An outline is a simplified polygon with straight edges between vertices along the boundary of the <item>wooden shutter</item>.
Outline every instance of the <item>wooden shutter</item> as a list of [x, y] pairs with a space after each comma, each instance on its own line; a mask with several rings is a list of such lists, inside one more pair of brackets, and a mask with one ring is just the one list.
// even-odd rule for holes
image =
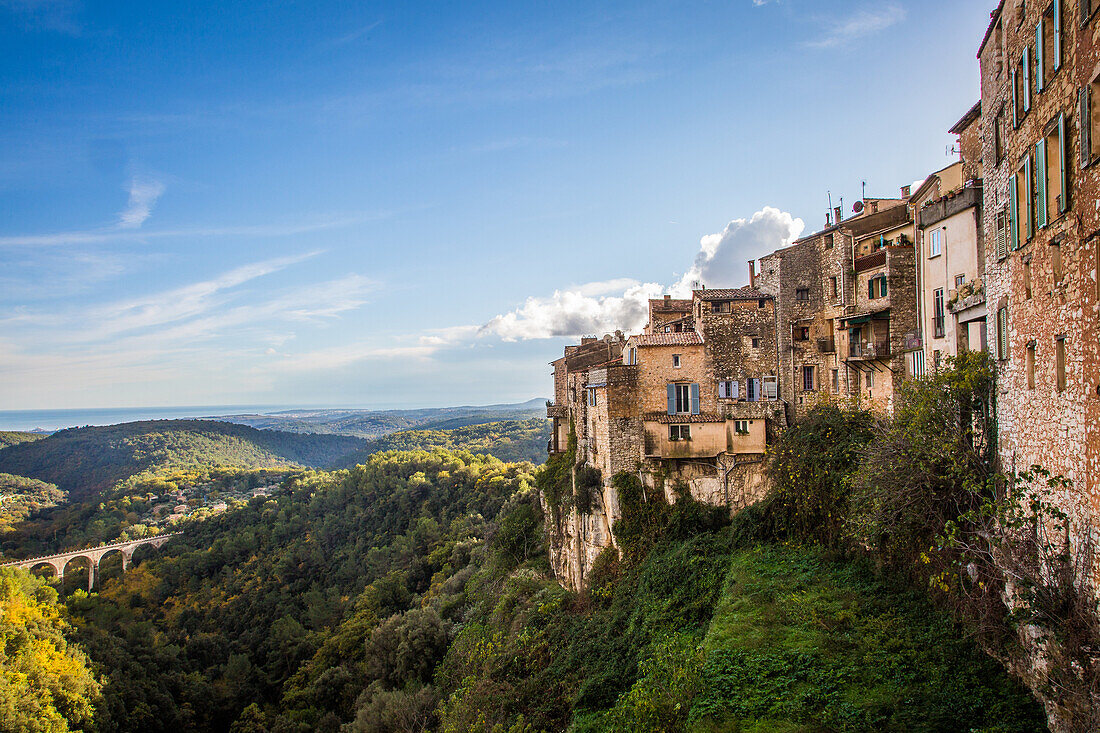
[[[1019, 223], [1018, 219], [1019, 205], [1019, 195], [1016, 176], [1014, 174], [1009, 180], [1009, 240], [1013, 248], [1016, 248], [1019, 237]], [[998, 259], [1002, 259], [1007, 256], [1008, 248], [1008, 242], [1002, 247], [999, 240], [997, 253]]]
[[[1031, 154], [1029, 150], [1024, 159], [1024, 188], [1023, 197], [1027, 219], [1027, 227], [1022, 233], [1021, 239], [1025, 241], [1033, 236], [1036, 230], [1035, 174], [1033, 170]], [[1013, 247], [1018, 248], [1022, 243]]]
[[869, 278], [868, 283], [868, 298], [871, 299], [875, 298], [874, 291], [874, 278]]
[[1029, 46], [1025, 46], [1023, 50], [1022, 61], [1022, 71], [1023, 75], [1022, 79], [1023, 105], [1022, 109], [1025, 113], [1030, 110], [1031, 104], [1031, 55]]
[[731, 387], [729, 396], [734, 399], [740, 399], [740, 388], [739, 381], [731, 381]]
[[750, 380], [751, 386], [750, 390], [751, 396], [751, 401], [759, 401], [761, 397], [761, 379], [755, 378]]
[[1086, 25], [1091, 14], [1091, 8], [1092, 0], [1080, 0], [1079, 5], [1080, 16], [1079, 20], [1082, 27]]
[[1089, 87], [1080, 88], [1078, 96], [1079, 116], [1080, 167], [1083, 168], [1087, 167], [1091, 156], [1091, 142], [1090, 138], [1091, 130]]
[[724, 381], [720, 381], [718, 387], [719, 385], [719, 398], [728, 398], [728, 382]]
[[700, 414], [700, 387], [698, 383], [692, 383], [690, 386], [691, 410], [691, 414], [696, 415]]
[[[1059, 148], [1057, 152], [1059, 160], [1059, 171], [1061, 190], [1061, 195], [1058, 207], [1058, 214], [1065, 213], [1068, 209], [1068, 200], [1069, 196], [1067, 171], [1066, 162], [1068, 147], [1068, 142], [1066, 137], [1065, 122], [1065, 115], [1060, 111], [1058, 119]], [[1057, 1], [1054, 6], [1057, 7]]]
[[1047, 158], [1046, 139], [1042, 138], [1035, 146], [1035, 189], [1036, 211], [1035, 217], [1038, 228], [1044, 228], [1047, 224], [1047, 188], [1046, 184]]
[[882, 274], [880, 282], [880, 293], [881, 297], [887, 297], [887, 277]]
[[1044, 32], [1045, 18], [1040, 16], [1039, 22], [1036, 28], [1035, 81], [1035, 89], [1037, 94], [1042, 91], [1044, 84], [1044, 70], [1043, 66], [1044, 54]]
[[1061, 12], [1060, 8], [1061, 4], [1061, 0], [1054, 0], [1053, 7], [1053, 48], [1050, 50], [1053, 55], [1053, 61], [1052, 68], [1056, 71], [1061, 68], [1062, 58], [1062, 35]]
[[1003, 209], [996, 213], [996, 231], [995, 256], [999, 259], [1005, 256], [1007, 252], [1008, 226], [1008, 216], [1006, 211]]
[[672, 415], [676, 414], [676, 385], [670, 383], [667, 387], [667, 414]]

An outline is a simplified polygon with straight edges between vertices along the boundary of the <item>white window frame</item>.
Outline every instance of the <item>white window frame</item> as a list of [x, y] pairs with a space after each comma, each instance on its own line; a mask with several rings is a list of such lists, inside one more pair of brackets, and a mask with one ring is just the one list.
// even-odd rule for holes
[[942, 241], [944, 230], [942, 229], [934, 229], [930, 232], [929, 243], [929, 259], [939, 257], [942, 253]]
[[680, 369], [682, 366], [682, 354], [672, 354], [672, 365], [674, 369]]

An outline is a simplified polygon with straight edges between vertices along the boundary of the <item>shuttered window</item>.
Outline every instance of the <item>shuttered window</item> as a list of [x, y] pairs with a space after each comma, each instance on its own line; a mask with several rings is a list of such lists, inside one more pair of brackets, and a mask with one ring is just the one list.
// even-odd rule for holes
[[[1013, 176], [1009, 181], [1009, 217], [1010, 221], [1009, 232], [1009, 240], [1014, 248], [1016, 246], [1019, 239], [1019, 193], [1017, 183], [1017, 176]], [[998, 248], [997, 253], [998, 259], [1002, 259], [1007, 256], [1008, 248], [1007, 242], [1002, 245], [1002, 241], [998, 240]]]
[[[769, 400], [778, 400], [778, 379], [774, 376], [765, 376], [762, 382], [763, 390], [762, 394], [764, 399]], [[759, 386], [760, 380], [757, 380]]]
[[1051, 50], [1051, 54], [1052, 68], [1056, 71], [1061, 68], [1062, 60], [1062, 32], [1061, 9], [1061, 0], [1054, 0], [1053, 7], [1053, 46]]
[[[1008, 227], [1008, 211], [1004, 208], [996, 213], [996, 249], [995, 253], [998, 260], [1007, 255]], [[1015, 185], [1010, 185], [1011, 189]]]
[[1011, 75], [1012, 98], [1013, 116], [1013, 124], [1014, 128], [1018, 128], [1021, 118], [1019, 105], [1020, 101], [1019, 86], [1019, 73], [1017, 69], [1013, 68]]
[[1045, 137], [1037, 143], [1035, 149], [1036, 171], [1035, 181], [1036, 189], [1035, 199], [1036, 203], [1036, 220], [1039, 228], [1043, 228], [1048, 224], [1047, 191], [1047, 148]]
[[730, 380], [719, 381], [719, 398], [728, 399], [739, 399], [740, 395], [739, 382]]
[[1057, 128], [1058, 138], [1057, 143], [1058, 171], [1060, 186], [1058, 202], [1058, 214], [1065, 213], [1068, 209], [1068, 182], [1066, 162], [1068, 146], [1065, 130], [1065, 114], [1060, 112], [1058, 119]]
[[1025, 114], [1030, 110], [1031, 104], [1031, 91], [1032, 87], [1031, 74], [1031, 68], [1032, 62], [1030, 48], [1029, 46], [1024, 46], [1021, 63], [1022, 67], [1022, 76], [1021, 80], [1022, 94], [1022, 109]]
[[1009, 358], [1008, 327], [1008, 311], [1007, 307], [1000, 307], [997, 312], [996, 328], [997, 348], [997, 355], [999, 360], [1006, 360]]
[[1078, 91], [1078, 112], [1080, 143], [1079, 163], [1081, 168], [1087, 167], [1091, 158], [1091, 103], [1089, 87], [1084, 87]]
[[1035, 88], [1037, 93], [1042, 91], [1044, 84], [1045, 73], [1044, 66], [1044, 49], [1045, 19], [1041, 16], [1035, 32], [1036, 40], [1035, 79]]

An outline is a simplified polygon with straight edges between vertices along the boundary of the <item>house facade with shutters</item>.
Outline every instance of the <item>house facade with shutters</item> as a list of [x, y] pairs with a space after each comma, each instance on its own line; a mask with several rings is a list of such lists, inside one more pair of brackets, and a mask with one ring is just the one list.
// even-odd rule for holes
[[988, 122], [983, 140], [985, 293], [997, 370], [998, 451], [1003, 470], [1022, 470], [1036, 463], [1073, 481], [1072, 487], [1053, 498], [1070, 518], [1072, 546], [1079, 548], [1087, 535], [1097, 542], [1095, 515], [1100, 508], [1098, 448], [1100, 444], [1100, 351], [1098, 343], [1097, 273], [1100, 194], [1097, 178], [1100, 65], [1097, 47], [1100, 22], [1095, 0], [1003, 0], [993, 12], [989, 28], [979, 48], [983, 115]]

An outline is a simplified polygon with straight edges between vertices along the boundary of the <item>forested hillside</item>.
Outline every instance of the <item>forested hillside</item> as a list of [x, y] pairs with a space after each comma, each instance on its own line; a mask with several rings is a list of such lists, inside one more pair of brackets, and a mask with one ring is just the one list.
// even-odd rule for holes
[[46, 434], [20, 431], [0, 431], [0, 449], [19, 444], [36, 441], [46, 437]]
[[184, 467], [211, 466], [252, 468], [282, 466], [327, 467], [339, 458], [362, 446], [363, 441], [354, 437], [330, 435], [307, 435], [258, 430], [245, 426], [216, 421], [182, 420], [164, 420], [127, 423], [115, 426], [74, 428], [60, 431], [42, 440], [12, 446], [0, 452], [0, 471], [47, 481], [69, 492], [71, 499], [78, 500], [110, 487], [119, 481], [144, 471], [161, 471]]
[[92, 698], [98, 731], [510, 731], [841, 730], [1043, 730], [1040, 708], [949, 619], [912, 591], [890, 587], [859, 562], [837, 561], [815, 547], [772, 543], [762, 512], [748, 512], [731, 525], [724, 512], [682, 498], [674, 507], [643, 493], [631, 476], [618, 477], [624, 517], [615, 527], [625, 554], [601, 556], [588, 592], [567, 592], [549, 575], [535, 469], [469, 453], [438, 450], [379, 454], [351, 471], [296, 473], [277, 496], [256, 498], [233, 510], [186, 526], [184, 536], [91, 596], [79, 590], [66, 600], [78, 641], [103, 679], [102, 697]]
[[442, 448], [450, 450], [468, 450], [475, 453], [487, 453], [507, 462], [527, 461], [536, 464], [542, 463], [546, 457], [546, 451], [551, 429], [549, 421], [542, 417], [519, 421], [513, 420], [487, 423], [445, 430], [411, 430], [394, 433], [378, 439], [368, 441], [363, 447], [339, 460], [334, 467], [345, 468], [364, 462], [370, 455], [389, 450], [405, 450]]

